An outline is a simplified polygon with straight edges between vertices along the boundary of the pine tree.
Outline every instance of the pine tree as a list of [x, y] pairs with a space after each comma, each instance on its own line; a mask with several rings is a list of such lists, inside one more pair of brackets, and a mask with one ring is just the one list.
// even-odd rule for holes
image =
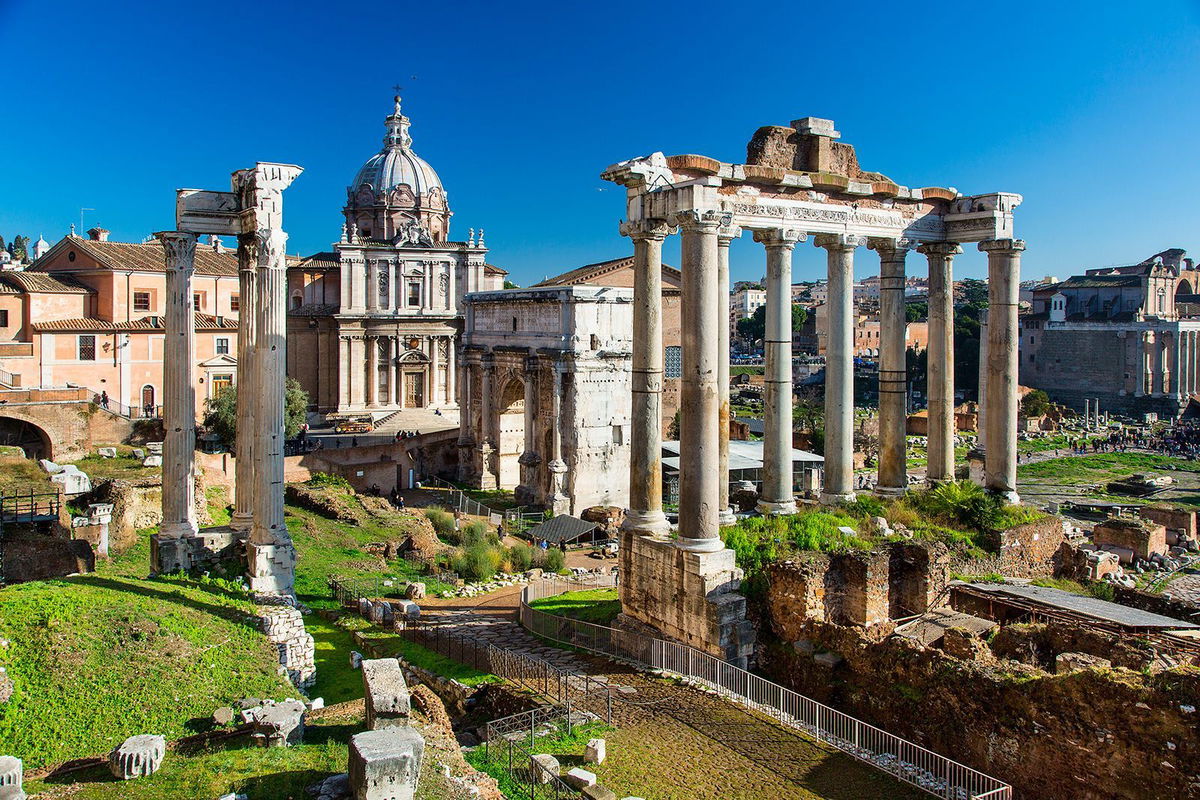
[[28, 255], [27, 248], [29, 239], [21, 235], [17, 235], [13, 240], [11, 252], [16, 260], [23, 262], [28, 260]]

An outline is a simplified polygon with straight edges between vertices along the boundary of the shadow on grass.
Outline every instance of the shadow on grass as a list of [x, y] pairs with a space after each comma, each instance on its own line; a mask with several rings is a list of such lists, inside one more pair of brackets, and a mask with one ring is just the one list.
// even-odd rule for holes
[[[223, 594], [228, 591], [216, 587], [202, 586], [182, 583], [143, 581], [132, 579], [124, 580], [108, 578], [92, 574], [72, 579], [75, 583], [118, 592], [124, 592], [173, 603], [212, 615], [239, 625], [257, 630], [259, 626], [256, 620], [244, 611], [233, 607], [216, 604], [205, 603], [184, 595], [180, 590], [186, 588], [207, 591], [211, 594]], [[246, 597], [229, 594], [246, 602]], [[174, 591], [166, 589], [171, 586], [176, 587]]]
[[302, 798], [309, 797], [305, 790], [310, 786], [334, 774], [334, 772], [309, 769], [288, 771], [253, 777], [238, 782], [235, 791], [253, 798]]

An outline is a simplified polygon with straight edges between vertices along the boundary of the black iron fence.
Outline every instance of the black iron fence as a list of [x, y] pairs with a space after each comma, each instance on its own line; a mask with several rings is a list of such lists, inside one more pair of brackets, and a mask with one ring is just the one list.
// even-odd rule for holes
[[540, 768], [533, 759], [540, 749], [538, 743], [539, 738], [564, 734], [571, 735], [575, 727], [587, 724], [595, 719], [593, 715], [582, 714], [569, 702], [559, 705], [537, 708], [487, 723], [484, 743], [484, 759], [491, 767], [502, 769], [519, 788], [517, 793], [510, 792], [507, 796], [512, 800], [579, 800], [580, 791], [568, 785], [558, 775]]

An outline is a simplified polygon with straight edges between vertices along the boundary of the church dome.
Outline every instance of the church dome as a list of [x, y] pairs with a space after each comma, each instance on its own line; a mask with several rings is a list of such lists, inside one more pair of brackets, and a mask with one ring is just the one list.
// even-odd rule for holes
[[388, 131], [383, 140], [384, 148], [365, 162], [356, 175], [350, 190], [357, 190], [367, 183], [376, 194], [385, 195], [401, 185], [407, 185], [416, 196], [428, 195], [433, 189], [438, 193], [444, 192], [440, 179], [432, 167], [411, 149], [412, 140], [408, 133], [410, 121], [400, 113], [400, 97], [396, 96], [394, 112], [385, 121]]

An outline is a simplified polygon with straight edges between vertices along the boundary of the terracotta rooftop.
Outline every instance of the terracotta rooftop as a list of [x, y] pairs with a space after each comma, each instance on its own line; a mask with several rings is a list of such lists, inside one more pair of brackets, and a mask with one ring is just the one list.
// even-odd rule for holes
[[[51, 252], [63, 247], [72, 247], [90, 254], [103, 266], [113, 270], [130, 270], [148, 272], [165, 272], [165, 259], [162, 245], [157, 240], [145, 243], [131, 243], [85, 239], [77, 236], [67, 236], [52, 248]], [[238, 264], [236, 254], [232, 252], [218, 252], [206, 244], [198, 242], [195, 255], [195, 273], [199, 275], [218, 275], [237, 276]], [[36, 263], [29, 271], [43, 271]]]
[[[626, 269], [633, 269], [633, 256], [626, 257], [585, 265], [534, 284], [535, 287], [583, 285], [594, 283], [600, 277]], [[681, 285], [682, 274], [679, 270], [664, 263], [662, 266], [664, 289], [677, 288]]]
[[13, 291], [5, 293], [34, 292], [84, 294], [94, 291], [68, 275], [57, 276], [42, 272], [24, 271], [0, 272], [0, 284], [10, 287]]
[[485, 263], [484, 267], [485, 274], [490, 275], [507, 275], [509, 272], [495, 265]]
[[[33, 322], [31, 326], [34, 330], [49, 332], [68, 332], [164, 330], [164, 320], [162, 316], [151, 315], [135, 319], [129, 322], [121, 321], [115, 322], [93, 318], [79, 318], [38, 322]], [[207, 331], [216, 330], [238, 330], [238, 322], [236, 318], [214, 316], [209, 314], [195, 313], [195, 330]]]
[[339, 258], [337, 253], [331, 252], [321, 252], [301, 258], [289, 264], [289, 268], [304, 269], [327, 269], [339, 267]]

